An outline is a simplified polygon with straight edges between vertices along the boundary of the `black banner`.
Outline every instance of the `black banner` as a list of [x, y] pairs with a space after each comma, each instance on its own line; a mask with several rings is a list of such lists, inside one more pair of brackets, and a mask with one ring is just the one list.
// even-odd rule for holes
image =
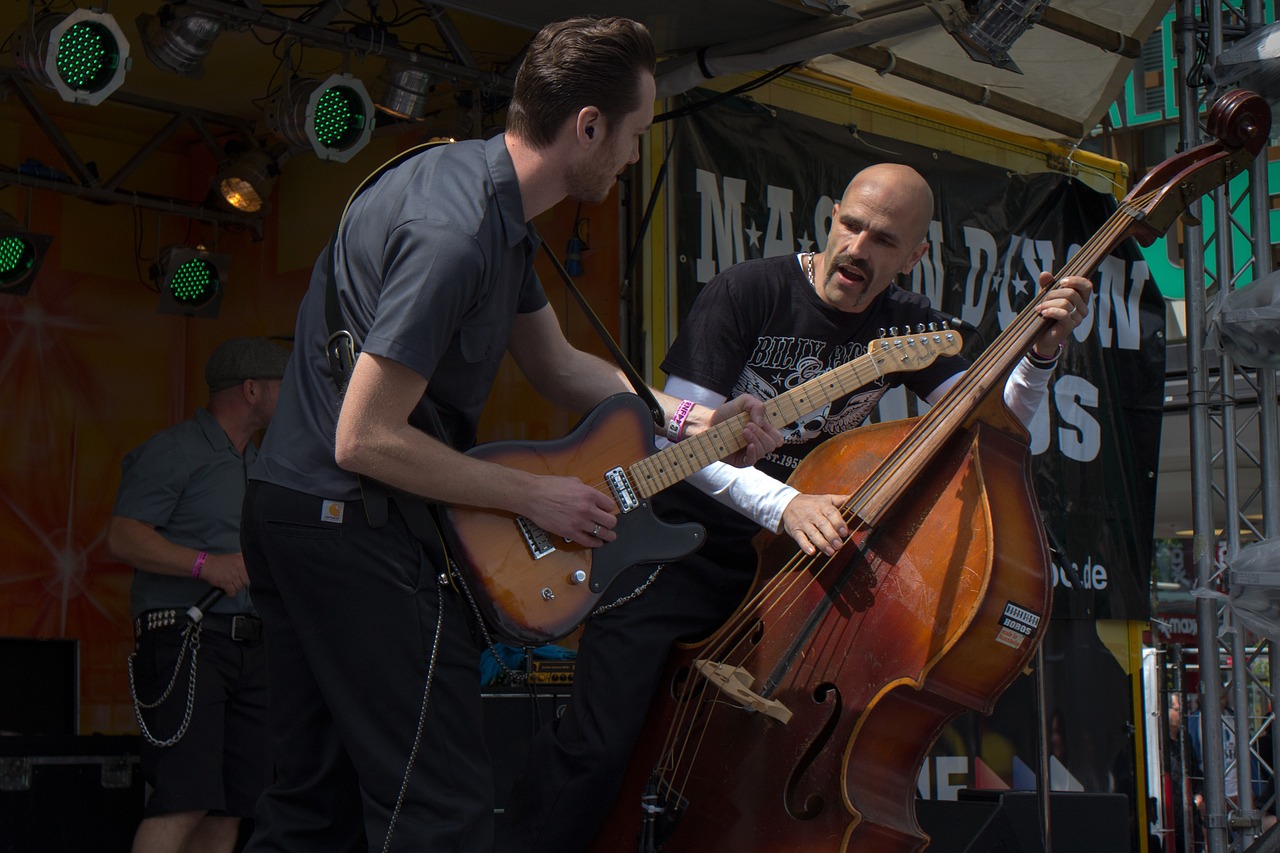
[[[738, 100], [714, 106], [679, 120], [672, 160], [679, 311], [683, 315], [700, 289], [717, 271], [744, 259], [824, 249], [832, 206], [857, 170], [880, 161], [903, 162], [919, 170], [935, 189], [936, 207], [930, 249], [903, 286], [927, 294], [935, 306], [979, 328], [980, 336], [969, 332], [965, 353], [972, 359], [994, 340], [1035, 292], [1040, 269], [1056, 271], [1115, 211], [1115, 199], [1059, 174], [1020, 175], [958, 156]], [[1030, 431], [1036, 491], [1054, 545], [1055, 617], [1144, 620], [1148, 617], [1153, 518], [1164, 383], [1164, 303], [1136, 246], [1129, 241], [1104, 260], [1094, 278], [1095, 294], [1089, 315], [1065, 351]], [[916, 414], [918, 404], [904, 393], [883, 399], [878, 417], [887, 420]]]

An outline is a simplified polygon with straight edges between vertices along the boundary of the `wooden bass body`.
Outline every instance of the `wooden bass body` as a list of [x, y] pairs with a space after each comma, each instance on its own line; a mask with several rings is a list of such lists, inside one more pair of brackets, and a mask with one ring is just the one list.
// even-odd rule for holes
[[[745, 607], [728, 622], [734, 636], [718, 634], [705, 643], [672, 651], [663, 692], [655, 701], [614, 811], [594, 849], [598, 853], [636, 850], [642, 827], [641, 798], [648, 786], [664, 804], [666, 827], [651, 826], [664, 853], [846, 851], [889, 853], [922, 850], [929, 841], [914, 819], [915, 781], [924, 758], [946, 723], [965, 710], [989, 713], [995, 700], [1030, 661], [1051, 608], [1046, 544], [1036, 509], [1024, 439], [984, 425], [955, 436], [886, 523], [846, 545], [829, 564], [791, 566], [783, 553], [795, 550], [790, 538], [761, 538], [761, 574]], [[914, 420], [864, 427], [828, 441], [798, 467], [788, 482], [807, 493], [835, 493], [856, 489], [913, 427]], [[749, 676], [753, 698], [736, 697], [707, 678], [706, 658]]]

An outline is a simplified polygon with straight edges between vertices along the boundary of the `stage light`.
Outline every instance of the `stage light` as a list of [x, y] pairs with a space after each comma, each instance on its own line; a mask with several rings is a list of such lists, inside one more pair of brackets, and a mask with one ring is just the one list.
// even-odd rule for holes
[[152, 269], [152, 276], [160, 294], [158, 309], [160, 313], [207, 318], [216, 317], [219, 311], [230, 261], [230, 256], [210, 252], [201, 246], [172, 245], [162, 249]]
[[11, 215], [0, 211], [0, 294], [21, 296], [28, 294], [52, 238], [48, 235], [33, 233], [19, 226]]
[[1020, 73], [1021, 71], [1009, 56], [1008, 50], [1016, 40], [1041, 17], [1044, 7], [1049, 5], [1050, 0], [963, 0], [962, 3], [943, 3], [930, 6], [941, 19], [944, 26], [973, 60]]
[[379, 94], [375, 101], [376, 107], [398, 118], [417, 121], [422, 118], [428, 106], [428, 91], [430, 84], [430, 77], [426, 71], [406, 63], [388, 61], [378, 78]]
[[368, 143], [374, 126], [373, 103], [362, 82], [349, 74], [335, 74], [322, 81], [312, 78], [296, 80], [284, 87], [268, 109], [267, 116], [269, 124], [293, 147], [302, 148], [310, 146], [321, 159], [345, 162]]
[[1212, 77], [1216, 86], [1223, 90], [1241, 88], [1255, 92], [1275, 106], [1280, 100], [1280, 21], [1264, 27], [1232, 44], [1229, 48], [1220, 52], [1212, 68]]
[[33, 81], [54, 89], [64, 101], [96, 106], [120, 87], [131, 64], [128, 41], [110, 13], [79, 9], [69, 13], [41, 12], [32, 22], [17, 33], [16, 61], [20, 69]]
[[173, 5], [165, 4], [156, 15], [140, 14], [136, 20], [145, 53], [152, 63], [162, 70], [196, 79], [204, 75], [203, 61], [224, 27], [223, 22], [214, 16], [190, 10], [175, 12]]
[[233, 155], [219, 169], [215, 181], [219, 197], [233, 209], [247, 213], [256, 213], [261, 211], [266, 203], [279, 170], [276, 160], [263, 150], [254, 148]]

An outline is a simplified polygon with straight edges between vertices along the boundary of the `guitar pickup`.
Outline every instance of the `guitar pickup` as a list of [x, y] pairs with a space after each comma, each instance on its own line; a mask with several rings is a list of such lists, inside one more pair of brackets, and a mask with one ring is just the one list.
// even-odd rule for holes
[[555, 551], [546, 532], [523, 516], [516, 516], [517, 525], [533, 558], [537, 560]]
[[626, 513], [636, 509], [639, 505], [639, 501], [633, 488], [623, 468], [617, 467], [605, 473], [605, 479], [612, 493], [613, 497], [621, 512]]

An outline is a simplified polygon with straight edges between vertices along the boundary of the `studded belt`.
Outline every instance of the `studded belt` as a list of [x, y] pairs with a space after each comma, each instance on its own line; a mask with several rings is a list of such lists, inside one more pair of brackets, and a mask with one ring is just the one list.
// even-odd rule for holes
[[[262, 623], [260, 618], [246, 614], [206, 613], [200, 622], [204, 629], [229, 636], [237, 642], [259, 642], [262, 636]], [[173, 609], [159, 609], [144, 612], [134, 622], [135, 638], [146, 632], [175, 626], [184, 627], [189, 621], [185, 610]]]

